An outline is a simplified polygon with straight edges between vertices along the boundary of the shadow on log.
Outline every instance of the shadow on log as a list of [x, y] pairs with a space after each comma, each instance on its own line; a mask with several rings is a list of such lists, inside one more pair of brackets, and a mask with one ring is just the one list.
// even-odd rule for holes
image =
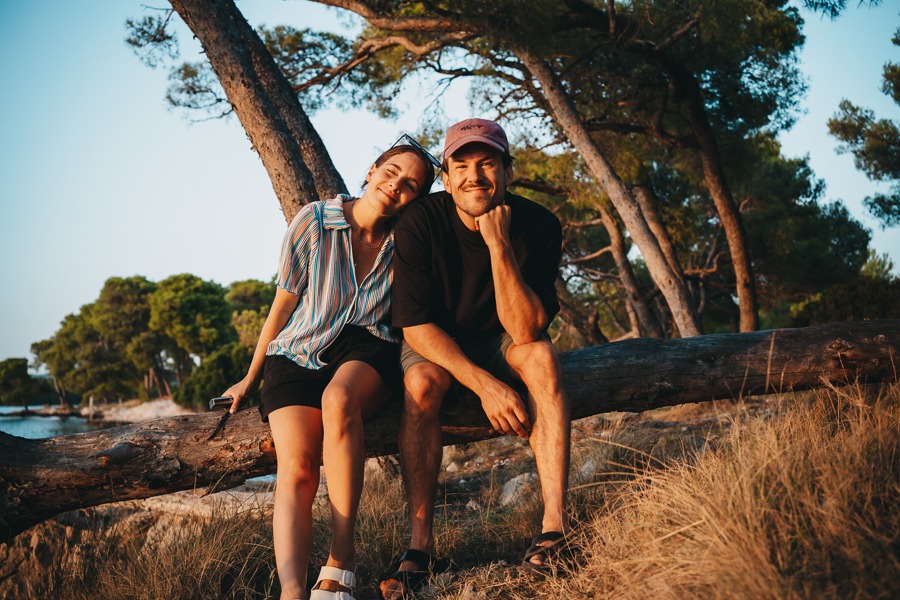
[[[638, 412], [670, 405], [790, 391], [861, 380], [870, 383], [897, 381], [900, 368], [900, 320], [837, 323], [814, 327], [734, 334], [709, 335], [683, 339], [635, 339], [563, 353], [561, 359], [573, 419], [614, 411]], [[181, 416], [88, 433], [29, 440], [0, 433], [0, 544], [28, 528], [61, 512], [122, 500], [139, 499], [208, 485], [210, 492], [235, 487], [249, 478], [275, 472], [275, 450], [268, 426], [262, 423], [255, 408], [235, 414], [213, 441], [207, 441], [222, 413]], [[473, 395], [460, 412], [443, 424], [444, 445], [496, 437]], [[369, 456], [395, 454], [400, 408], [397, 401], [366, 423], [366, 447]]]

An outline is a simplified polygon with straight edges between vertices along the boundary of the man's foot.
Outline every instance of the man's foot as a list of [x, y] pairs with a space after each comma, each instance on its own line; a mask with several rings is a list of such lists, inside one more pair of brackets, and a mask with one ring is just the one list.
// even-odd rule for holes
[[555, 531], [550, 531], [535, 536], [532, 540], [532, 544], [526, 552], [524, 557], [523, 564], [524, 567], [535, 572], [546, 574], [554, 574], [557, 567], [559, 553], [566, 543], [565, 535], [561, 532]]
[[379, 591], [383, 600], [402, 600], [410, 593], [419, 590], [425, 585], [432, 574], [443, 573], [449, 570], [451, 565], [449, 559], [438, 559], [426, 552], [410, 548], [405, 551], [401, 557], [392, 563], [390, 572], [381, 577], [379, 581]]

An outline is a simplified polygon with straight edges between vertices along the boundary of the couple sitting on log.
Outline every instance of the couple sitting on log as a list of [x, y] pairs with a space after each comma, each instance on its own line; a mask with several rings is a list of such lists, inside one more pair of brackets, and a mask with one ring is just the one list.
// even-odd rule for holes
[[[569, 411], [562, 387], [558, 355], [545, 330], [559, 309], [555, 286], [561, 254], [561, 226], [553, 214], [533, 202], [506, 192], [513, 173], [506, 132], [492, 120], [468, 119], [451, 126], [446, 135], [442, 164], [406, 134], [369, 168], [361, 198], [341, 197], [307, 204], [290, 224], [282, 248], [275, 298], [246, 377], [224, 393], [233, 398], [232, 413], [263, 380], [260, 411], [271, 427], [277, 455], [277, 481], [273, 522], [275, 556], [283, 598], [352, 599], [356, 562], [353, 534], [362, 487], [365, 456], [363, 422], [393, 397], [404, 398], [398, 436], [401, 465], [411, 521], [411, 543], [378, 583], [379, 592], [387, 599], [401, 598], [425, 584], [431, 574], [450, 569], [450, 560], [436, 558], [432, 519], [441, 457], [441, 414], [458, 410], [461, 386], [473, 391], [496, 432], [527, 437], [535, 455], [544, 506], [542, 528], [524, 555], [524, 567], [549, 570], [565, 535], [565, 494], [569, 462]], [[324, 465], [332, 513], [333, 535], [328, 559], [308, 597], [306, 578], [311, 546], [312, 506], [318, 486], [320, 461]], [[428, 195], [438, 168], [446, 191]], [[402, 344], [393, 334], [402, 329]]]

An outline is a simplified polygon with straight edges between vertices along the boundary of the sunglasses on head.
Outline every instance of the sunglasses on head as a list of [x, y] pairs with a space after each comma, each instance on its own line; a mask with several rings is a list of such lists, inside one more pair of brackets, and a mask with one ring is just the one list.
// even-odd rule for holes
[[423, 152], [432, 165], [439, 170], [442, 168], [441, 162], [424, 148], [413, 138], [407, 134], [403, 134], [391, 147], [392, 148], [402, 145], [409, 145]]

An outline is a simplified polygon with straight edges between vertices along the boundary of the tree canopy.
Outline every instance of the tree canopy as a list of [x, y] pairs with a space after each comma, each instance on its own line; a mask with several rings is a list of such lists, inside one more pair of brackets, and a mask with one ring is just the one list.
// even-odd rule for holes
[[38, 385], [28, 372], [28, 360], [24, 358], [10, 358], [0, 362], [0, 404], [13, 405], [11, 404], [27, 405], [37, 395]]
[[[589, 281], [595, 302], [573, 304], [585, 315], [566, 310], [568, 318], [591, 321], [591, 312], [605, 305], [610, 336], [693, 335], [703, 330], [751, 330], [759, 326], [759, 310], [768, 324], [787, 313], [772, 306], [807, 295], [817, 276], [821, 286], [858, 270], [865, 258], [869, 236], [840, 203], [825, 203], [806, 161], [783, 158], [773, 137], [792, 123], [805, 87], [797, 66], [797, 52], [803, 43], [801, 10], [784, 0], [731, 0], [713, 4], [662, 0], [646, 5], [540, 0], [522, 10], [521, 2], [440, 2], [315, 0], [359, 16], [367, 23], [353, 40], [285, 25], [240, 31], [241, 42], [208, 36], [207, 31], [225, 31], [219, 21], [199, 15], [208, 0], [194, 0], [171, 5], [203, 43], [211, 63], [202, 69], [168, 60], [174, 86], [182, 86], [174, 105], [207, 112], [228, 97], [231, 109], [245, 105], [220, 75], [218, 85], [210, 75], [227, 71], [231, 51], [245, 45], [255, 53], [257, 37], [304, 111], [314, 111], [326, 101], [367, 106], [381, 116], [400, 109], [394, 102], [397, 90], [437, 80], [438, 89], [460, 79], [470, 83], [472, 110], [496, 115], [518, 139], [517, 149], [534, 149], [528, 165], [568, 163], [561, 178], [519, 170], [519, 187], [569, 218], [562, 205], [570, 202], [579, 214], [566, 244], [578, 250], [562, 274], [572, 284]], [[154, 22], [131, 23], [131, 37], [145, 61], [158, 65], [174, 55], [165, 24], [174, 15], [161, 13]], [[846, 2], [805, 2], [806, 9], [836, 16], [846, 8]], [[425, 140], [440, 138], [440, 111], [423, 116]], [[766, 179], [776, 167], [791, 185], [779, 190]], [[786, 270], [780, 262], [796, 259], [803, 269]], [[598, 270], [590, 264], [594, 256], [609, 263]], [[823, 260], [805, 260], [819, 249]], [[250, 324], [260, 316], [248, 313], [244, 319]], [[303, 160], [314, 165], [317, 158], [304, 155]]]
[[[233, 383], [232, 378], [246, 368], [274, 294], [274, 283], [251, 280], [235, 282], [227, 287], [185, 273], [155, 283], [141, 276], [108, 278], [94, 302], [67, 316], [52, 338], [32, 344], [36, 368], [47, 368], [62, 400], [68, 394], [110, 400], [134, 397], [171, 396], [187, 405], [202, 406], [210, 393], [215, 396]], [[230, 382], [219, 390], [218, 385], [225, 380]]]
[[[857, 167], [873, 180], [891, 183], [890, 193], [877, 193], [864, 199], [864, 204], [874, 216], [880, 220], [884, 227], [900, 226], [900, 123], [889, 119], [877, 119], [873, 110], [860, 107], [845, 99], [840, 103], [838, 112], [828, 122], [829, 131], [840, 141], [839, 151], [852, 153]], [[888, 62], [884, 65], [882, 91], [900, 106], [900, 64]], [[891, 39], [894, 45], [900, 47], [900, 27]]]
[[36, 364], [46, 366], [57, 383], [57, 388], [63, 397], [69, 389], [83, 395], [106, 399], [129, 397], [137, 393], [138, 377], [132, 363], [125, 358], [123, 349], [115, 347], [103, 339], [93, 324], [94, 303], [80, 307], [79, 312], [65, 317], [60, 328], [52, 338], [32, 345], [32, 350], [36, 357]]
[[189, 274], [180, 274], [168, 278], [159, 283], [156, 290], [150, 297], [150, 318], [148, 324], [151, 329], [161, 332], [175, 341], [178, 347], [187, 353], [202, 358], [208, 355], [221, 345], [230, 341], [234, 337], [233, 331], [229, 330], [231, 316], [222, 286]]

